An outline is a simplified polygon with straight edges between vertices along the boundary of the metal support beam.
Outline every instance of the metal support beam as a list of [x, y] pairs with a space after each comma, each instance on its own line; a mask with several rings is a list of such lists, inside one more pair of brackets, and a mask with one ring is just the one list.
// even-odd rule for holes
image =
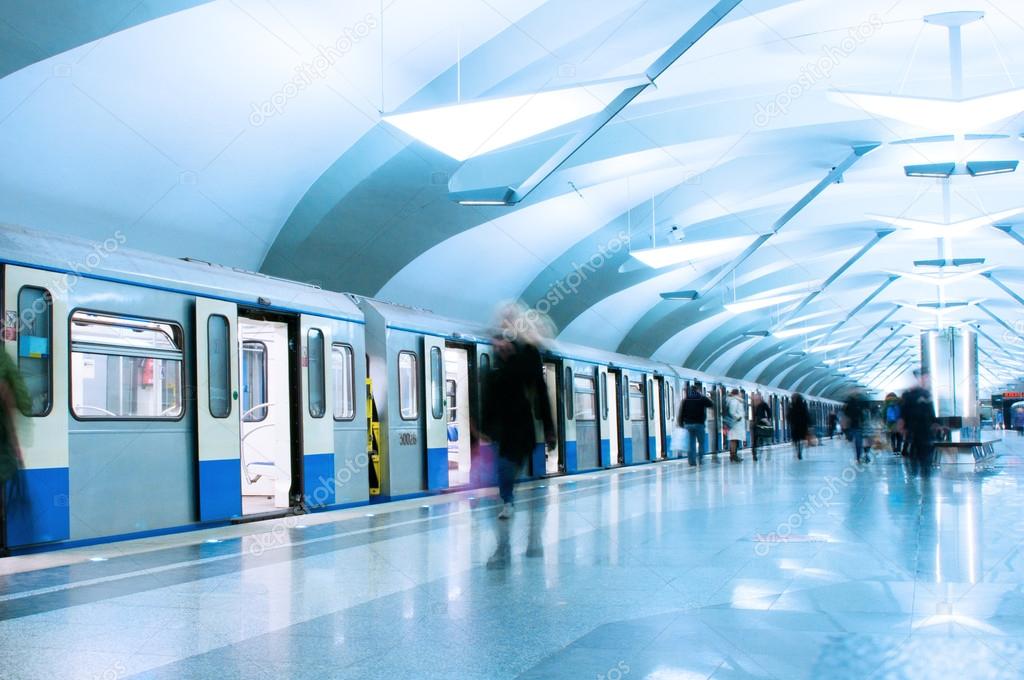
[[826, 344], [839, 329], [851, 320], [893, 283], [901, 277], [898, 275], [890, 275], [885, 281], [860, 303], [843, 319], [838, 322], [827, 332], [825, 336], [812, 346], [815, 347]]
[[780, 328], [786, 324], [804, 309], [837, 280], [876, 245], [887, 236], [894, 233], [894, 229], [876, 231], [875, 236], [856, 253], [844, 263], [824, 281], [820, 288], [806, 296], [802, 301], [775, 324], [772, 330]]
[[[892, 309], [877, 322], [857, 341], [847, 350], [852, 354], [855, 348], [862, 342], [869, 337], [880, 327], [890, 319], [894, 314], [900, 310], [900, 305], [894, 305]], [[872, 353], [868, 353], [869, 357]]]
[[626, 88], [601, 111], [591, 116], [575, 134], [569, 139], [550, 157], [521, 183], [514, 187], [501, 187], [494, 190], [476, 189], [465, 192], [452, 192], [448, 195], [454, 200], [490, 201], [507, 205], [518, 204], [559, 168], [647, 88], [654, 85], [654, 81], [744, 0], [720, 0], [713, 7], [644, 71], [646, 83]]
[[853, 147], [851, 154], [832, 170], [802, 198], [774, 222], [769, 232], [761, 235], [731, 262], [720, 270], [701, 290], [698, 297], [703, 297], [718, 286], [721, 281], [727, 278], [758, 250], [761, 246], [777, 233], [829, 186], [836, 183], [850, 167], [854, 165], [858, 160], [880, 146], [880, 143], [869, 143]]

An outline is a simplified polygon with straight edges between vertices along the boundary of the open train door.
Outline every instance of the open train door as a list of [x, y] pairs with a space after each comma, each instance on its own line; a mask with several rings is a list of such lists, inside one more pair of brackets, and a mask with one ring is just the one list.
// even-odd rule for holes
[[66, 280], [58, 274], [8, 265], [4, 270], [3, 329], [4, 348], [19, 369], [28, 389], [31, 403], [30, 413], [16, 417], [24, 465], [20, 473], [24, 502], [9, 505], [0, 552], [8, 547], [61, 540], [70, 538], [70, 481], [68, 431], [68, 331], [66, 295]]
[[449, 488], [449, 466], [447, 412], [444, 393], [445, 381], [444, 356], [445, 342], [443, 338], [423, 336], [424, 378], [423, 383], [427, 392], [425, 413], [426, 471], [427, 490], [434, 491]]
[[238, 313], [237, 304], [197, 297], [195, 304], [198, 467], [198, 489], [199, 517], [201, 521], [227, 519], [242, 515], [240, 416], [238, 397]]
[[293, 461], [293, 485], [291, 493], [294, 497], [302, 489], [302, 498], [307, 509], [333, 505], [336, 500], [337, 485], [334, 448], [334, 407], [333, 372], [327, 369], [332, 343], [332, 329], [330, 321], [321, 317], [300, 315], [301, 341], [301, 366], [300, 395], [302, 431], [301, 461]]

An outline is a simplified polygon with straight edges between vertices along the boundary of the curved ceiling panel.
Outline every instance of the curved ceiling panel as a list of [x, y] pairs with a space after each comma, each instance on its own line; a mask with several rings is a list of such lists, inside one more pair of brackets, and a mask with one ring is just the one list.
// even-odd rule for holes
[[[925, 15], [964, 8], [951, 0], [873, 0], [838, 4], [829, 0], [744, 0], [734, 11], [728, 2], [536, 0], [403, 0], [382, 5], [378, 0], [285, 2], [248, 0], [113, 2], [61, 3], [65, 11], [46, 14], [30, 3], [0, 2], [0, 149], [0, 220], [101, 239], [120, 228], [134, 247], [176, 256], [193, 256], [489, 322], [496, 301], [513, 297], [550, 314], [566, 341], [665, 359], [710, 372], [837, 396], [857, 379], [872, 389], [900, 381], [917, 354], [915, 335], [925, 328], [968, 324], [981, 330], [982, 352], [1008, 364], [998, 375], [1015, 372], [1006, 344], [1024, 319], [1024, 209], [1016, 170], [1024, 127], [1024, 53], [1018, 51], [1024, 8], [1010, 2], [963, 29], [963, 81], [952, 81], [946, 29], [923, 21]], [[486, 100], [507, 119], [471, 121], [514, 143], [458, 161], [387, 122], [388, 116]], [[465, 206], [452, 201], [453, 192], [512, 187], [546, 168], [554, 172], [515, 206]], [[682, 36], [699, 38], [603, 127], [584, 114], [627, 94]], [[431, 133], [460, 141], [455, 119], [434, 113]], [[559, 151], [582, 134], [587, 141], [561, 163]]]

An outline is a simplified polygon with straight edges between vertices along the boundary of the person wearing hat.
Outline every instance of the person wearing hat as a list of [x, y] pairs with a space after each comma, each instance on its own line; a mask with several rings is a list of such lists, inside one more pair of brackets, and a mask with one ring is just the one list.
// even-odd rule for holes
[[930, 377], [927, 369], [918, 369], [913, 372], [919, 383], [902, 395], [900, 410], [900, 428], [904, 433], [908, 443], [908, 459], [912, 473], [929, 476], [933, 462], [933, 443], [934, 429], [937, 423], [934, 405], [930, 389]]

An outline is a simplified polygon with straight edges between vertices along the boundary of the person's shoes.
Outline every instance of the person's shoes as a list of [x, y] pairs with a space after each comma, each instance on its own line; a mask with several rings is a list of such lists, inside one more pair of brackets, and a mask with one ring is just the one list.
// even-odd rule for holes
[[689, 462], [689, 466], [694, 467], [698, 466], [697, 465], [697, 463], [695, 462]]
[[506, 520], [511, 518], [513, 513], [513, 505], [510, 503], [505, 503], [502, 509], [498, 515], [498, 519]]
[[753, 461], [756, 462], [759, 460], [759, 459], [757, 454], [752, 454]]

